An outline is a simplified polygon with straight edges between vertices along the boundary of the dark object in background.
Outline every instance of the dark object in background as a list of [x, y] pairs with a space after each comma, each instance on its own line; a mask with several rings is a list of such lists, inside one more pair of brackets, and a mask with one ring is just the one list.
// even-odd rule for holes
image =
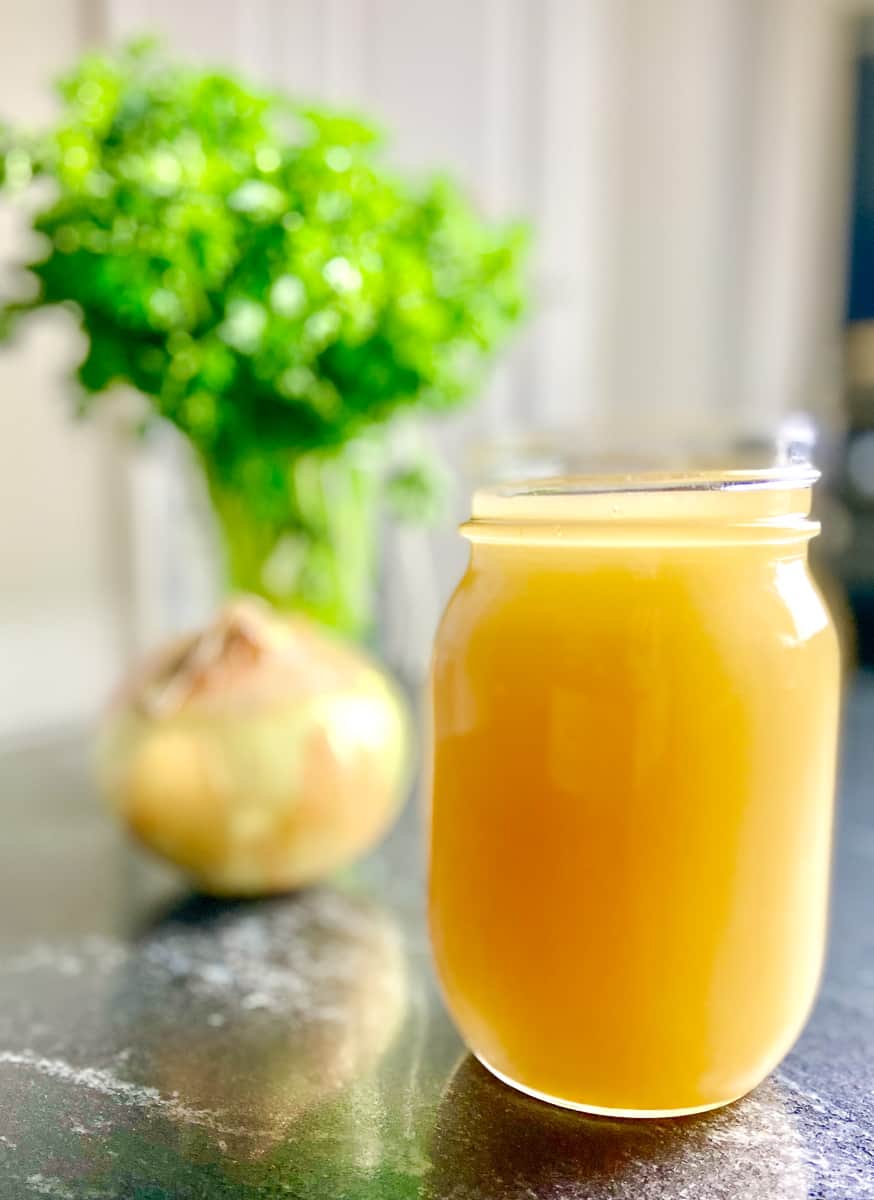
[[830, 485], [849, 518], [844, 543], [834, 558], [833, 566], [843, 581], [856, 619], [859, 657], [862, 662], [874, 663], [874, 21], [862, 22], [858, 70], [855, 145], [850, 248], [847, 345], [846, 432]]

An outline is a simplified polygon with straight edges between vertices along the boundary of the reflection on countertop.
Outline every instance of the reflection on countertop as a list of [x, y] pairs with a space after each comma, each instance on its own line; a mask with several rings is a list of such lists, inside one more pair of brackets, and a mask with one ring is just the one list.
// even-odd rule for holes
[[683, 1119], [643, 1121], [594, 1118], [554, 1109], [501, 1086], [468, 1054], [451, 1078], [437, 1112], [431, 1152], [433, 1166], [424, 1195], [434, 1200], [479, 1198], [482, 1180], [499, 1182], [498, 1195], [562, 1200], [580, 1194], [619, 1200], [662, 1200], [669, 1195], [689, 1200], [728, 1200], [747, 1195], [776, 1200], [807, 1198], [813, 1175], [806, 1161], [803, 1137], [793, 1117], [794, 1103], [773, 1079], [742, 1101], [726, 1109]]

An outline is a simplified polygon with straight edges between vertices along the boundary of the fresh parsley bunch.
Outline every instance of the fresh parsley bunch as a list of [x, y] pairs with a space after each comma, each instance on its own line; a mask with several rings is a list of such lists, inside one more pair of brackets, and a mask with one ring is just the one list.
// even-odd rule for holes
[[[447, 411], [472, 396], [482, 380], [484, 366], [523, 311], [525, 231], [483, 223], [447, 178], [409, 182], [381, 163], [374, 127], [359, 118], [297, 105], [283, 95], [254, 89], [231, 75], [172, 62], [152, 43], [138, 43], [114, 55], [90, 55], [59, 85], [63, 109], [57, 126], [40, 135], [0, 128], [0, 172], [8, 192], [47, 178], [53, 186], [37, 191], [31, 225], [43, 237], [40, 256], [25, 265], [32, 281], [30, 294], [7, 303], [0, 315], [6, 334], [22, 316], [51, 304], [73, 307], [88, 341], [78, 372], [83, 413], [114, 383], [128, 384], [147, 398], [152, 413], [171, 422], [190, 441], [213, 487], [230, 493], [277, 537], [288, 531], [314, 538], [289, 462], [310, 453], [334, 454], [362, 435], [381, 440], [395, 414]], [[391, 490], [405, 502], [420, 495], [422, 513], [430, 508], [429, 488], [404, 466], [406, 484]]]

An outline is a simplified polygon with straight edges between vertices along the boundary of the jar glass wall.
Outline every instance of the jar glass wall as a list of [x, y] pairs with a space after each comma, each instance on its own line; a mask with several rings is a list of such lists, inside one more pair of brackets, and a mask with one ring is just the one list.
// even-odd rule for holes
[[838, 647], [829, 614], [807, 567], [807, 543], [819, 527], [808, 518], [814, 473], [805, 467], [770, 470], [568, 479], [480, 491], [464, 531], [472, 544], [470, 565], [443, 617], [433, 661], [430, 919], [437, 969], [450, 1010], [469, 1046], [489, 1069], [516, 1087], [565, 1106], [625, 1115], [695, 1112], [729, 1102], [754, 1087], [788, 1051], [806, 1020], [820, 974], [825, 934], [839, 687]]

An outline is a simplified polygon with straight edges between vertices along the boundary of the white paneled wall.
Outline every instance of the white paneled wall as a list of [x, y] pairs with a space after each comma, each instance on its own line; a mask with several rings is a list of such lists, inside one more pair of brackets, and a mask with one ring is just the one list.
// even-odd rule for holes
[[844, 10], [820, 0], [400, 0], [106, 0], [106, 35], [115, 40], [143, 30], [161, 30], [181, 52], [234, 64], [293, 92], [361, 106], [380, 117], [391, 132], [395, 156], [413, 168], [449, 167], [460, 175], [485, 209], [497, 215], [526, 214], [538, 229], [537, 312], [526, 337], [473, 420], [482, 427], [510, 422], [578, 426], [584, 438], [594, 414], [672, 408], [777, 410], [822, 402], [822, 380], [834, 346], [843, 267], [840, 234], [846, 167], [849, 23]]
[[[0, 739], [85, 717], [97, 709], [117, 676], [123, 654], [122, 543], [115, 520], [119, 514], [118, 461], [103, 430], [74, 426], [66, 377], [82, 349], [69, 321], [58, 314], [45, 314], [15, 345], [0, 352]], [[28, 4], [0, 4], [0, 115], [32, 126], [50, 120], [53, 110], [51, 81], [66, 68], [92, 35], [96, 12], [92, 3], [68, 0], [28, 0]], [[23, 215], [4, 207], [0, 214], [0, 260], [19, 260], [35, 250], [25, 239]]]
[[751, 414], [778, 410], [788, 403], [800, 403], [817, 411], [827, 409], [839, 386], [839, 354], [833, 331], [843, 309], [846, 205], [853, 77], [847, 70], [847, 25], [829, 4], [804, 4], [805, 21], [797, 21], [798, 0], [771, 0], [761, 14], [760, 67], [754, 99], [756, 116], [749, 174], [748, 226], [743, 247], [746, 285], [743, 299], [741, 400]]
[[[841, 305], [849, 82], [849, 6], [822, 0], [31, 0], [1, 6], [0, 37], [8, 48], [10, 29], [44, 47], [27, 89], [40, 90], [48, 63], [75, 56], [84, 38], [114, 42], [142, 32], [162, 32], [178, 53], [230, 65], [297, 94], [363, 107], [387, 126], [395, 158], [412, 169], [448, 168], [461, 177], [483, 209], [497, 216], [526, 215], [537, 231], [534, 314], [477, 407], [445, 428], [446, 449], [458, 466], [473, 439], [530, 427], [563, 428], [585, 450], [608, 438], [648, 438], [654, 426], [691, 412], [712, 423], [740, 414], [753, 428], [794, 407], [830, 410], [836, 399], [834, 370]], [[180, 609], [180, 581], [167, 585], [167, 566], [179, 548], [155, 532], [155, 511], [165, 504], [178, 466], [161, 453], [138, 466], [128, 499], [133, 511], [130, 554], [116, 520], [114, 594], [134, 593], [135, 641], [150, 642], [165, 620], [159, 609], [171, 600], [184, 620], [208, 602], [208, 588]], [[44, 514], [32, 526], [47, 555], [92, 551], [100, 516], [93, 510], [61, 548]], [[31, 357], [16, 360], [40, 395], [39, 404], [60, 406], [60, 388]], [[76, 504], [98, 505], [113, 476], [90, 462]], [[449, 537], [438, 541], [435, 567], [444, 587], [459, 564]], [[95, 440], [87, 451], [64, 434], [70, 455], [99, 456]], [[1, 95], [19, 92], [7, 78]]]

